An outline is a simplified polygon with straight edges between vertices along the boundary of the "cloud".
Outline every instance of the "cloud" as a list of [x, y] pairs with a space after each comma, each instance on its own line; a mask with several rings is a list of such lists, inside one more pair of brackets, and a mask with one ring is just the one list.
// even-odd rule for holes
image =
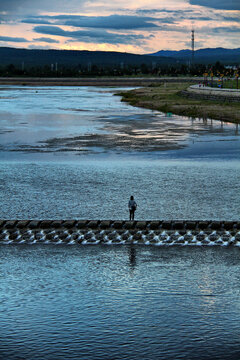
[[21, 21], [22, 23], [31, 24], [35, 24], [35, 25], [39, 24], [43, 25], [41, 24], [51, 24], [51, 22], [46, 20], [41, 17], [32, 17], [34, 16], [31, 17], [27, 19], [25, 19]]
[[[235, 26], [231, 26], [233, 27], [217, 27], [210, 30], [214, 33], [220, 34], [221, 33], [240, 33], [240, 25], [239, 27]], [[208, 31], [209, 31], [209, 29], [205, 29]]]
[[36, 0], [0, 0], [0, 12], [5, 11], [9, 13], [33, 13], [33, 11], [52, 11], [61, 10], [61, 12], [67, 12], [69, 13], [78, 11], [81, 7], [83, 5], [88, 1], [84, 0], [67, 0], [69, 1], [61, 0], [40, 0], [42, 1]]
[[194, 21], [201, 21], [199, 20], [204, 21], [210, 21], [214, 20], [210, 17], [202, 16], [204, 17], [195, 16], [191, 16], [186, 19]]
[[151, 14], [164, 13], [171, 14], [176, 13], [174, 14], [181, 13], [192, 13], [193, 10], [189, 8], [190, 9], [178, 10], [169, 9], [161, 8], [163, 9], [158, 9], [154, 8], [156, 9], [138, 9], [137, 8], [136, 13], [141, 14]]
[[43, 46], [35, 45], [32, 44], [28, 46], [28, 49], [35, 50], [49, 50], [53, 48], [47, 45]]
[[12, 37], [0, 36], [0, 41], [7, 42], [28, 42], [28, 40], [24, 38], [16, 37]]
[[[192, 8], [192, 9], [187, 8], [182, 10], [180, 9], [177, 10], [173, 9], [151, 9], [143, 10], [139, 9], [135, 12], [138, 14], [155, 14], [157, 20], [162, 22], [163, 23], [173, 24], [180, 21], [184, 20], [205, 21], [210, 21], [214, 20], [212, 19], [213, 13], [212, 15], [212, 10], [208, 10], [207, 15], [206, 13], [206, 9], [202, 10], [197, 9], [197, 10]], [[165, 15], [170, 15], [168, 16]]]
[[[19, 1], [15, 0], [1, 0], [0, 5], [0, 12], [7, 12], [11, 11], [20, 7]], [[26, 0], [22, 0], [21, 3], [24, 6], [28, 1]]]
[[[4, 35], [10, 35], [14, 37], [1, 37], [7, 43], [26, 47], [31, 44], [35, 47], [37, 44], [62, 48], [67, 47], [67, 42], [81, 42], [86, 49], [100, 48], [109, 49], [121, 48], [122, 52], [133, 48], [139, 53], [147, 46], [152, 48], [151, 52], [159, 48], [181, 48], [183, 41], [190, 39], [191, 21], [196, 29], [196, 40], [205, 41], [205, 46], [218, 46], [222, 42], [230, 48], [240, 32], [238, 26], [240, 5], [240, 0], [163, 0], [159, 2], [155, 0], [143, 0], [135, 2], [130, 0], [122, 0], [120, 9], [119, 1], [115, 0], [108, 1], [94, 0], [0, 0], [0, 15], [1, 25], [4, 29]], [[30, 37], [34, 40], [27, 42]]]
[[40, 37], [42, 38], [35, 38], [32, 40], [40, 42], [53, 43], [59, 43], [59, 41], [54, 39], [45, 37]]
[[229, 10], [240, 10], [240, 1], [238, 0], [197, 0], [189, 0], [189, 3], [192, 5], [199, 5], [201, 6], [208, 7], [216, 9]]
[[[92, 28], [107, 29], [124, 30], [143, 29], [156, 28], [159, 26], [152, 22], [160, 20], [152, 17], [148, 17], [125, 15], [119, 15], [115, 14], [108, 16], [89, 16], [69, 15], [47, 16], [33, 16], [26, 19], [22, 20], [23, 23], [38, 24], [66, 25], [69, 26], [83, 28]], [[173, 22], [173, 19], [170, 21]]]
[[231, 13], [231, 16], [222, 16], [222, 20], [225, 21], [235, 22], [239, 22], [239, 13], [238, 15], [234, 17], [234, 15], [233, 17]]
[[[148, 15], [153, 14], [162, 22], [169, 23], [170, 25], [171, 19], [175, 20], [172, 23], [181, 22], [179, 21], [188, 20], [198, 23], [201, 21], [220, 21], [235, 22], [239, 22], [239, 12], [234, 12], [224, 11], [218, 11], [222, 9], [214, 9], [214, 1], [218, 4], [216, 0], [211, 0], [211, 5], [210, 5], [210, 0], [189, 0], [191, 4], [201, 5], [205, 4], [210, 8], [206, 9], [205, 7], [199, 8], [189, 7], [181, 10], [171, 9], [137, 9], [136, 14], [144, 15], [144, 14]], [[232, 2], [230, 0], [229, 5], [229, 9], [234, 7]], [[240, 0], [235, 1], [235, 8], [237, 3], [240, 9]], [[220, 3], [223, 2], [223, 0], [220, 0]], [[167, 14], [170, 17], [166, 17]]]
[[42, 34], [60, 36], [74, 39], [83, 42], [105, 43], [112, 44], [135, 44], [149, 38], [153, 37], [153, 34], [146, 37], [140, 34], [128, 34], [128, 35], [116, 33], [111, 33], [104, 30], [96, 30], [98, 31], [88, 30], [66, 31], [59, 27], [55, 26], [34, 26], [34, 32]]

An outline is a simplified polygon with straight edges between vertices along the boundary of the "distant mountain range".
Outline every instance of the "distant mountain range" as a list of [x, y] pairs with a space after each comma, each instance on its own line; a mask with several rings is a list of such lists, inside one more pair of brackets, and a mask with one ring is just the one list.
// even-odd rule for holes
[[115, 52], [93, 51], [62, 50], [34, 50], [14, 48], [4, 47], [0, 47], [0, 65], [7, 65], [12, 64], [16, 66], [22, 66], [23, 62], [25, 67], [49, 65], [58, 63], [59, 66], [80, 66], [78, 65], [87, 66], [91, 65], [104, 66], [124, 66], [128, 65], [139, 66], [143, 64], [149, 65], [158, 64], [176, 63], [178, 61], [174, 59], [168, 59], [166, 56], [153, 58], [153, 56], [147, 55], [139, 55], [127, 53]]
[[[234, 49], [229, 49], [218, 47], [220, 48], [207, 48], [203, 49], [195, 50], [194, 55], [195, 61], [198, 63], [214, 63], [217, 61], [227, 64], [227, 63], [232, 64], [240, 64], [240, 48]], [[162, 50], [149, 55], [159, 57], [166, 57], [176, 59], [181, 62], [184, 61], [191, 61], [192, 51], [187, 49], [186, 50], [174, 51], [166, 50]]]
[[[23, 66], [23, 62], [25, 68], [33, 66], [41, 66], [54, 64], [58, 63], [59, 66], [86, 66], [95, 65], [104, 67], [125, 66], [131, 65], [134, 66], [140, 66], [143, 64], [154, 67], [156, 65], [164, 65], [185, 64], [189, 63], [191, 60], [191, 50], [172, 51], [164, 50], [159, 51], [153, 54], [140, 55], [128, 53], [116, 52], [92, 51], [62, 50], [34, 50], [4, 47], [0, 47], [0, 66], [12, 64], [19, 67]], [[212, 48], [195, 50], [195, 63], [213, 64], [217, 61], [230, 65], [235, 64], [240, 64], [240, 48], [236, 49]]]

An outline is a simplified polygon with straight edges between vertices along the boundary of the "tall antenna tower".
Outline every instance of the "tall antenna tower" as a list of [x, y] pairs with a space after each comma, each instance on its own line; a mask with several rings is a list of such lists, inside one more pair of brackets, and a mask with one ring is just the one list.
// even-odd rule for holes
[[191, 63], [193, 67], [194, 64], [194, 59], [195, 43], [195, 32], [194, 27], [191, 31], [191, 35], [192, 49], [192, 58]]

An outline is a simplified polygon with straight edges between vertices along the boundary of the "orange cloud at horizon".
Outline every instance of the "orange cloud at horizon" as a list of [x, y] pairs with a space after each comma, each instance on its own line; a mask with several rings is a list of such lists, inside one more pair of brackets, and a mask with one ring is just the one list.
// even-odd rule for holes
[[[170, 0], [166, 9], [159, 9], [159, 2], [155, 1], [140, 0], [137, 2], [123, 0], [123, 6], [129, 3], [128, 9], [123, 8], [118, 10], [119, 14], [124, 14], [138, 17], [140, 11], [148, 10], [146, 16], [152, 18], [151, 22], [159, 27], [140, 29], [134, 29], [119, 30], [108, 28], [103, 29], [106, 34], [122, 36], [142, 36], [134, 42], [132, 41], [128, 43], [114, 42], [109, 42], [102, 40], [94, 41], [94, 36], [90, 37], [85, 41], [79, 34], [79, 38], [75, 38], [70, 35], [78, 31], [93, 32], [102, 31], [101, 28], [76, 27], [70, 25], [56, 24], [43, 25], [38, 27], [46, 27], [59, 28], [67, 32], [61, 36], [57, 34], [44, 33], [34, 31], [36, 24], [24, 23], [19, 19], [6, 23], [1, 22], [0, 27], [1, 33], [0, 41], [1, 46], [19, 47], [26, 48], [47, 48], [58, 49], [115, 51], [136, 53], [137, 54], [152, 53], [162, 50], [179, 50], [187, 48], [191, 48], [191, 29], [193, 25], [195, 29], [196, 48], [213, 47], [220, 47], [235, 48], [240, 47], [239, 42], [240, 26], [237, 15], [240, 15], [240, 11], [227, 11], [207, 9], [195, 5], [190, 7], [189, 4], [180, 0]], [[96, 1], [90, 4], [87, 11], [73, 14], [82, 16], [86, 19], [86, 14], [91, 17], [99, 17], [116, 14], [115, 8], [118, 3], [113, 1], [111, 12], [110, 6]], [[63, 14], [59, 12], [45, 12], [41, 11], [39, 16], [56, 16]], [[101, 14], [97, 11], [98, 5], [103, 7]], [[149, 11], [158, 3], [158, 10]], [[1, 37], [6, 37], [6, 41], [1, 40]], [[27, 41], [20, 42], [21, 37]], [[172, 22], [167, 23], [172, 16]], [[166, 1], [160, 2], [166, 5]], [[13, 40], [18, 37], [17, 41]]]

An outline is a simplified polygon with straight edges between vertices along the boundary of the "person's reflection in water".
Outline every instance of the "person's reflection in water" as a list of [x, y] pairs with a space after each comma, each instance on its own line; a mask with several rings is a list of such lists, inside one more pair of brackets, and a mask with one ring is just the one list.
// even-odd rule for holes
[[136, 248], [132, 245], [130, 245], [129, 250], [129, 264], [131, 268], [135, 268], [136, 264]]

